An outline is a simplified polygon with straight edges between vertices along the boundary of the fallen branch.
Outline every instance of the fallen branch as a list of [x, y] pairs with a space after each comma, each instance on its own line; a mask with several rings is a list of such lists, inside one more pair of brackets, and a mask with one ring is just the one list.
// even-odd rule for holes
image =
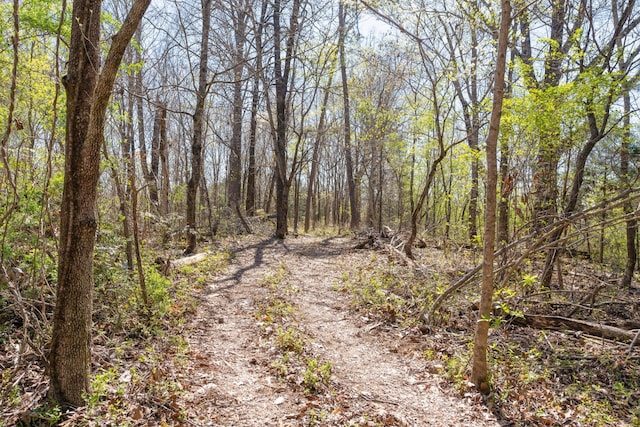
[[573, 330], [582, 332], [599, 337], [619, 341], [629, 342], [633, 340], [636, 335], [634, 332], [596, 322], [565, 317], [527, 314], [522, 317], [510, 316], [510, 320], [515, 324], [522, 326], [528, 326], [540, 329], [565, 330]]
[[600, 284], [588, 295], [583, 298], [567, 315], [567, 317], [571, 317], [573, 315], [581, 308], [583, 308], [583, 304], [590, 301], [590, 310], [592, 310], [595, 303], [595, 299], [598, 293], [606, 287], [606, 285]]
[[[534, 232], [513, 241], [494, 252], [494, 257], [497, 258], [511, 249], [525, 243], [534, 242], [517, 259], [502, 266], [493, 273], [504, 271], [508, 272], [502, 280], [503, 285], [507, 283], [513, 271], [517, 269], [525, 260], [530, 258], [533, 253], [546, 250], [582, 234], [586, 229], [579, 230], [572, 233], [568, 233], [563, 237], [552, 242], [546, 241], [552, 236], [573, 224], [580, 219], [596, 216], [611, 209], [619, 206], [629, 200], [635, 200], [640, 198], [640, 188], [634, 188], [623, 192], [590, 208], [572, 214], [551, 224], [538, 232]], [[480, 263], [438, 296], [430, 308], [426, 308], [420, 313], [419, 318], [424, 320], [428, 324], [432, 323], [436, 312], [445, 300], [469, 283], [482, 269], [482, 263]], [[607, 221], [609, 225], [622, 221], [621, 219], [614, 219]]]

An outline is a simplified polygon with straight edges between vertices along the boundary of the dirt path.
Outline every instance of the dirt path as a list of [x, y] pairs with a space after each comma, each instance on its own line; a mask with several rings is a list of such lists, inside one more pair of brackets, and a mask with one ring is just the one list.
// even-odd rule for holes
[[[471, 400], [448, 396], [440, 387], [441, 379], [427, 372], [418, 351], [397, 351], [403, 340], [399, 333], [374, 331], [349, 310], [349, 297], [333, 289], [345, 269], [366, 261], [367, 253], [350, 251], [353, 240], [343, 238], [324, 239], [302, 236], [284, 241], [270, 240], [245, 241], [234, 249], [235, 256], [227, 273], [211, 283], [187, 338], [192, 351], [183, 373], [187, 390], [184, 406], [191, 424], [213, 426], [308, 426], [314, 418], [317, 425], [336, 426], [351, 425], [454, 426], [497, 426], [495, 419], [483, 406], [471, 404]], [[299, 312], [297, 316], [299, 325], [311, 339], [312, 350], [319, 358], [332, 362], [331, 392], [325, 396], [310, 397], [275, 376], [270, 366], [273, 361], [255, 315], [257, 302], [264, 298], [268, 289], [259, 285], [265, 276], [282, 264], [287, 267], [289, 284], [297, 290], [291, 297]]]

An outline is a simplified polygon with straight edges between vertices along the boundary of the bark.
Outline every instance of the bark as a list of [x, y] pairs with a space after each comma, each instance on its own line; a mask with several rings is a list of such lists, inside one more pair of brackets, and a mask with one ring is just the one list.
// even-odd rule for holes
[[434, 159], [430, 167], [424, 186], [412, 212], [410, 221], [411, 229], [409, 237], [404, 247], [405, 254], [408, 258], [413, 259], [412, 249], [417, 236], [417, 230], [418, 220], [420, 216], [431, 187], [440, 164], [445, 158], [451, 146], [445, 148], [444, 141], [444, 130], [442, 129], [440, 115], [440, 106], [437, 95], [437, 87], [433, 83], [431, 88], [433, 100], [434, 121], [438, 138], [439, 150], [438, 157]]
[[288, 85], [293, 59], [293, 52], [298, 31], [298, 15], [300, 7], [300, 0], [293, 0], [291, 18], [288, 33], [283, 68], [281, 53], [281, 29], [280, 20], [282, 9], [281, 0], [275, 0], [273, 17], [274, 33], [274, 61], [276, 108], [276, 125], [275, 146], [276, 168], [276, 237], [283, 240], [288, 232], [288, 203], [291, 181], [287, 175], [287, 128], [289, 111], [287, 104]]
[[184, 254], [189, 254], [195, 251], [197, 244], [197, 194], [201, 183], [202, 169], [202, 155], [204, 138], [205, 102], [207, 91], [209, 38], [212, 0], [202, 0], [202, 31], [200, 47], [200, 52], [198, 86], [196, 89], [196, 104], [193, 116], [193, 135], [191, 143], [191, 175], [187, 184], [187, 196], [186, 217], [188, 238], [187, 247]]
[[159, 153], [161, 168], [161, 175], [162, 179], [161, 182], [160, 205], [160, 214], [164, 216], [168, 215], [170, 210], [169, 206], [170, 184], [168, 157], [167, 125], [167, 109], [166, 104], [161, 103], [159, 107], [161, 110], [160, 135], [159, 146]]
[[[603, 114], [599, 124], [590, 99], [587, 100], [587, 112], [586, 117], [589, 128], [590, 137], [580, 150], [576, 159], [576, 163], [570, 190], [563, 212], [564, 217], [571, 215], [576, 209], [580, 191], [583, 182], [587, 160], [598, 142], [602, 140], [608, 133], [607, 128], [610, 116], [610, 109], [616, 98], [614, 85], [611, 85], [608, 96], [602, 103]], [[604, 70], [608, 66], [612, 56], [616, 50], [615, 46], [620, 44], [624, 36], [631, 28], [635, 28], [640, 21], [630, 21], [634, 2], [628, 3], [619, 19], [615, 23], [615, 30], [602, 56], [597, 58], [589, 64], [582, 64], [584, 70], [590, 70], [597, 66]], [[557, 244], [556, 247], [550, 250], [547, 254], [543, 271], [540, 280], [541, 286], [549, 287], [551, 283], [553, 268], [558, 257], [561, 247]], [[561, 237], [561, 230], [550, 238], [552, 243]], [[625, 66], [624, 61], [620, 62], [622, 74], [624, 74]], [[555, 69], [550, 64], [549, 69]]]
[[[144, 92], [142, 71], [140, 70], [135, 74], [136, 108], [136, 116], [138, 135], [138, 141], [140, 153], [140, 163], [142, 172], [142, 176], [146, 182], [150, 182], [152, 178], [148, 162], [148, 154], [146, 144], [143, 98]], [[135, 61], [138, 62], [142, 61], [141, 55], [138, 49], [134, 51], [136, 56]], [[135, 35], [137, 43], [140, 44], [141, 35], [139, 29]]]
[[500, 197], [498, 204], [498, 213], [497, 236], [498, 242], [500, 245], [504, 245], [508, 243], [509, 237], [509, 197], [513, 188], [517, 175], [509, 175], [509, 151], [508, 142], [505, 140], [501, 142], [501, 153], [499, 170], [501, 190]]
[[247, 176], [246, 191], [245, 210], [247, 215], [251, 216], [255, 215], [256, 209], [256, 144], [257, 118], [259, 99], [259, 78], [256, 74], [253, 83], [250, 125], [249, 136], [248, 157]]
[[354, 176], [351, 141], [351, 129], [350, 104], [347, 75], [346, 67], [345, 48], [344, 46], [347, 29], [345, 23], [345, 16], [346, 14], [344, 2], [340, 0], [339, 5], [339, 39], [338, 44], [341, 75], [342, 81], [344, 125], [343, 126], [345, 157], [346, 177], [348, 187], [350, 207], [350, 226], [352, 230], [356, 230], [360, 224], [360, 212], [357, 200], [357, 191]]
[[255, 41], [256, 47], [256, 68], [254, 72], [251, 109], [248, 155], [247, 182], [245, 210], [249, 216], [255, 215], [256, 209], [256, 155], [255, 157], [258, 109], [260, 98], [260, 79], [263, 73], [262, 66], [262, 37], [267, 9], [267, 1], [263, 0], [262, 5], [260, 19], [256, 31]]
[[[537, 230], [555, 221], [557, 213], [557, 206], [558, 190], [557, 186], [558, 174], [558, 163], [561, 152], [560, 129], [546, 131], [542, 134], [536, 161], [536, 170], [534, 178], [534, 207], [533, 229]], [[558, 86], [562, 73], [561, 67], [564, 56], [561, 50], [563, 44], [564, 28], [565, 0], [552, 0], [551, 9], [550, 48], [546, 55], [544, 64], [545, 70], [544, 79], [541, 86], [545, 89]], [[535, 83], [531, 80], [530, 84]]]
[[212, 255], [210, 252], [199, 253], [194, 255], [170, 261], [166, 264], [172, 269], [190, 265], [196, 264], [207, 259], [208, 257]]
[[[502, 247], [508, 244], [509, 239], [510, 209], [510, 205], [509, 201], [511, 193], [515, 187], [518, 173], [510, 173], [509, 163], [511, 154], [508, 140], [505, 137], [500, 143], [500, 156], [499, 175], [500, 195], [498, 203], [497, 236], [498, 243]], [[514, 67], [510, 66], [506, 71], [507, 75], [507, 85], [505, 89], [505, 97], [511, 97], [513, 88], [511, 82], [513, 82]], [[517, 53], [512, 45], [510, 56], [510, 63], [513, 63]], [[502, 261], [506, 262], [506, 253]]]
[[50, 378], [49, 396], [63, 406], [81, 406], [84, 402], [83, 397], [90, 389], [89, 374], [91, 359], [91, 327], [93, 272], [93, 257], [97, 225], [95, 214], [97, 187], [100, 170], [100, 152], [104, 139], [104, 125], [107, 106], [119, 66], [125, 50], [151, 0], [135, 0], [119, 31], [113, 36], [104, 66], [99, 75], [100, 53], [100, 24], [101, 0], [78, 0], [73, 3], [71, 37], [69, 49], [68, 73], [64, 81], [67, 97], [67, 108], [65, 156], [65, 173], [62, 203], [56, 304], [54, 311], [52, 337], [49, 356]]
[[151, 159], [149, 173], [150, 174], [144, 178], [147, 182], [149, 195], [150, 200], [156, 211], [159, 211], [159, 199], [158, 188], [160, 164], [160, 156], [161, 130], [166, 120], [166, 110], [162, 105], [158, 105], [156, 108], [154, 120], [152, 137], [151, 142]]
[[471, 380], [479, 391], [489, 393], [487, 360], [488, 336], [492, 304], [494, 269], [494, 258], [496, 223], [497, 193], [497, 147], [502, 110], [504, 91], [507, 46], [511, 15], [511, 5], [510, 0], [501, 0], [501, 17], [498, 37], [497, 56], [494, 77], [493, 100], [489, 131], [486, 142], [486, 153], [487, 173], [485, 219], [483, 246], [482, 279], [481, 298], [474, 342]]
[[[630, 288], [637, 260], [637, 255], [636, 242], [638, 225], [635, 215], [633, 215], [634, 209], [633, 205], [630, 201], [624, 204], [624, 211], [626, 218], [626, 254], [627, 258], [621, 286], [625, 288]], [[631, 111], [630, 96], [628, 92], [623, 96], [624, 110], [623, 129], [624, 127], [623, 141], [620, 156], [620, 170], [624, 190], [631, 188], [629, 176], [629, 144], [631, 140], [631, 128], [630, 117]]]
[[[10, 205], [4, 207], [4, 213], [0, 221], [0, 225], [6, 224], [14, 211], [18, 207], [19, 199], [15, 178], [10, 166], [7, 149], [7, 144], [11, 134], [12, 124], [14, 120], [13, 117], [15, 107], [18, 76], [20, 28], [19, 19], [19, 1], [13, 0], [13, 7], [12, 15], [13, 25], [13, 33], [11, 39], [13, 58], [11, 72], [11, 83], [9, 93], [9, 102], [7, 114], [7, 122], [5, 130], [0, 141], [0, 155], [3, 169], [12, 191], [12, 201]], [[4, 254], [1, 259], [4, 260]], [[5, 227], [5, 234], [7, 229]]]
[[[480, 153], [478, 147], [480, 127], [480, 106], [478, 90], [478, 44], [476, 27], [472, 26], [469, 30], [471, 39], [471, 67], [470, 78], [465, 92], [462, 85], [463, 77], [452, 79], [456, 95], [461, 105], [467, 141], [472, 154], [470, 163], [471, 187], [469, 191], [469, 209], [467, 222], [468, 230], [468, 237], [471, 244], [475, 244], [478, 232], [477, 227], [479, 187], [479, 177]], [[446, 22], [442, 20], [443, 28], [446, 33], [451, 59], [454, 65], [454, 69], [458, 69], [456, 52], [463, 44], [462, 38], [455, 34], [455, 29], [450, 29]]]
[[[636, 265], [638, 259], [636, 242], [638, 225], [634, 214], [634, 205], [629, 201], [622, 207], [626, 218], [625, 236], [626, 238], [626, 260], [625, 267], [621, 283], [621, 287], [630, 289]], [[629, 92], [625, 92], [623, 96], [623, 119], [622, 123], [623, 131], [620, 155], [620, 172], [623, 192], [631, 188], [630, 175], [630, 157], [629, 146], [632, 139], [630, 114], [631, 116], [631, 98]], [[613, 1], [612, 9], [617, 27], [620, 21], [617, 11], [617, 2]], [[622, 40], [618, 38], [615, 44], [622, 53], [623, 45]], [[624, 61], [620, 61], [619, 70], [624, 73], [625, 65]]]
[[228, 185], [229, 203], [231, 207], [238, 211], [240, 210], [242, 169], [241, 157], [242, 153], [242, 124], [243, 108], [242, 85], [242, 78], [244, 70], [244, 47], [246, 39], [246, 15], [242, 10], [234, 12], [234, 23], [235, 43], [233, 71], [234, 78], [233, 87], [232, 133], [229, 156], [229, 172]]

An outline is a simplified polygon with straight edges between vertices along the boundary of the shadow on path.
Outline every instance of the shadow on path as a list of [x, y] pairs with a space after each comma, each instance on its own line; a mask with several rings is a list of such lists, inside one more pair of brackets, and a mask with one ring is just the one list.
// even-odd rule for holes
[[270, 237], [246, 246], [241, 246], [233, 249], [233, 255], [237, 256], [241, 254], [254, 252], [253, 257], [253, 262], [239, 269], [232, 274], [216, 281], [214, 288], [210, 288], [208, 293], [218, 292], [228, 290], [238, 285], [246, 274], [251, 271], [262, 267], [265, 262], [265, 258], [273, 255], [281, 250], [283, 254], [288, 255], [293, 253], [302, 257], [318, 259], [323, 258], [333, 258], [339, 256], [349, 249], [348, 245], [341, 244], [340, 237], [329, 237], [321, 241], [310, 242], [304, 238], [300, 239], [279, 239], [275, 237]]
[[210, 288], [209, 293], [217, 292], [221, 291], [228, 290], [239, 284], [243, 276], [249, 271], [261, 267], [264, 262], [264, 252], [267, 247], [279, 241], [276, 237], [271, 237], [250, 245], [239, 248], [233, 251], [234, 256], [236, 256], [240, 253], [248, 251], [255, 250], [255, 253], [253, 263], [239, 269], [232, 275], [216, 281], [216, 284], [221, 285], [227, 282], [233, 282], [224, 286], [214, 288]]

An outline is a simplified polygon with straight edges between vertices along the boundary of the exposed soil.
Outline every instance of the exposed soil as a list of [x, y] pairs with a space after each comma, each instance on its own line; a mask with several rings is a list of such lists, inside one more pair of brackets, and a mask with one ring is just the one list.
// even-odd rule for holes
[[[227, 271], [207, 286], [197, 313], [185, 332], [191, 351], [181, 380], [186, 392], [181, 403], [191, 424], [215, 426], [388, 425], [413, 426], [493, 426], [500, 425], [475, 394], [470, 393], [461, 398], [439, 376], [427, 372], [427, 364], [420, 356], [420, 335], [414, 331], [398, 328], [382, 330], [349, 307], [349, 296], [336, 290], [335, 286], [344, 271], [365, 263], [368, 253], [352, 250], [355, 241], [344, 237], [323, 239], [318, 237], [302, 236], [283, 241], [253, 238], [239, 242], [232, 249], [234, 257]], [[330, 361], [332, 368], [330, 383], [325, 392], [311, 394], [276, 375], [273, 369], [273, 349], [256, 315], [257, 306], [270, 290], [261, 283], [265, 276], [281, 265], [287, 266], [287, 284], [297, 290], [287, 297], [297, 306], [296, 323], [310, 339], [310, 351], [320, 359]]]

